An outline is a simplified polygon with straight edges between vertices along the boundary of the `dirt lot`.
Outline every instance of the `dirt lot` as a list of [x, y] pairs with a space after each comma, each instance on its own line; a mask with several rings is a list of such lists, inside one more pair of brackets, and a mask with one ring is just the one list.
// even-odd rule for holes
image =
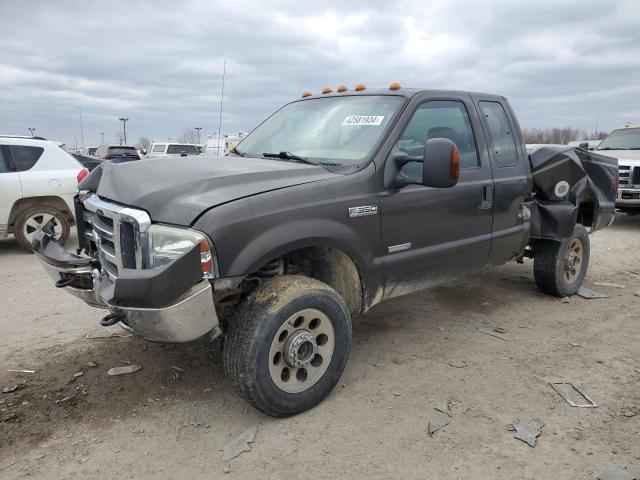
[[[493, 479], [594, 478], [612, 467], [640, 472], [640, 295], [640, 226], [640, 219], [620, 215], [613, 228], [592, 235], [592, 264], [585, 284], [611, 298], [590, 300], [574, 297], [568, 303], [538, 294], [532, 280], [532, 263], [510, 265], [445, 286], [386, 302], [354, 322], [354, 344], [349, 364], [337, 388], [318, 408], [283, 421], [265, 417], [238, 399], [223, 378], [220, 352], [213, 344], [159, 345], [132, 338], [87, 339], [87, 332], [105, 332], [97, 323], [102, 313], [53, 288], [34, 256], [21, 252], [13, 241], [0, 242], [0, 285], [4, 315], [0, 320], [0, 388], [19, 386], [14, 392], [0, 394], [0, 479], [25, 478], [185, 478], [384, 478]], [[598, 402], [599, 408], [571, 408], [548, 386], [549, 381], [571, 381]], [[534, 449], [514, 438], [507, 426], [517, 420], [539, 419], [546, 423]], [[224, 463], [221, 449], [240, 432], [259, 423], [252, 450]], [[449, 404], [453, 412], [448, 425], [429, 436], [428, 424], [443, 416], [433, 408]], [[108, 368], [130, 364], [142, 365], [142, 370], [127, 376], [107, 377]], [[626, 284], [626, 289], [593, 286], [593, 281]], [[504, 340], [488, 335], [504, 327]], [[7, 369], [31, 369], [37, 373], [10, 373]]]

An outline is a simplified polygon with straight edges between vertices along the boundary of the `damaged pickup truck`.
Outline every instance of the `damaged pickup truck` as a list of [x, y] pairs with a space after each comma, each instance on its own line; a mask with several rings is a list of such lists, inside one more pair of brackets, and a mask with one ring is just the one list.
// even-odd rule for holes
[[289, 416], [315, 406], [334, 388], [345, 367], [352, 344], [351, 320], [379, 302], [508, 261], [533, 258], [536, 285], [545, 293], [562, 297], [576, 293], [588, 270], [590, 232], [609, 226], [613, 220], [618, 171], [616, 160], [578, 149], [542, 148], [528, 157], [518, 123], [506, 99], [497, 95], [408, 89], [393, 84], [387, 89], [325, 90], [320, 95], [305, 94], [268, 117], [225, 158], [192, 157], [141, 161], [115, 165], [105, 162], [82, 181], [76, 203], [80, 247], [75, 255], [58, 246], [47, 225], [34, 235], [33, 248], [57, 285], [91, 305], [109, 310], [101, 324], [117, 324], [154, 342], [187, 342], [203, 337], [223, 337], [224, 370], [239, 394], [268, 415]]

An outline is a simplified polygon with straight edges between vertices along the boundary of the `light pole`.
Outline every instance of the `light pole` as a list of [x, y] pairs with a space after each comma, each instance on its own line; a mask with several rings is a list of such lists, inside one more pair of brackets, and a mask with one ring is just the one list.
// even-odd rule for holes
[[126, 135], [126, 122], [130, 119], [122, 117], [118, 119], [122, 122], [123, 122], [123, 126], [124, 142], [125, 146], [127, 144]]
[[101, 145], [104, 145], [104, 132], [100, 132], [101, 138]]
[[202, 127], [195, 127], [195, 129], [197, 132], [197, 143], [200, 144], [200, 130], [202, 130]]
[[35, 128], [31, 128], [31, 127], [27, 129], [30, 131], [31, 137], [34, 137], [34, 131], [37, 129]]

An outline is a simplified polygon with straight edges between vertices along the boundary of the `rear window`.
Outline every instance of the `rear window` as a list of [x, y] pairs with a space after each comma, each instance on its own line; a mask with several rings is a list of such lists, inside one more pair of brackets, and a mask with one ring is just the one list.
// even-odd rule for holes
[[178, 154], [185, 153], [191, 155], [195, 154], [196, 155], [200, 153], [196, 146], [192, 145], [169, 145], [167, 150], [167, 154]]
[[137, 150], [133, 147], [120, 146], [116, 147], [109, 147], [108, 152], [109, 155], [136, 154], [137, 156]]
[[153, 146], [152, 152], [157, 153], [163, 153], [166, 146], [167, 145], [162, 144], [158, 144]]
[[31, 169], [37, 162], [44, 150], [42, 147], [15, 145], [10, 147], [16, 169], [18, 171], [25, 171]]

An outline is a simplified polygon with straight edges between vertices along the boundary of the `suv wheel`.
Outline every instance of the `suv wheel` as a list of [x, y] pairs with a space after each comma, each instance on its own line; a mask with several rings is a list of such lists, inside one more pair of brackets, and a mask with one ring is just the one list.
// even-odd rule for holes
[[339, 295], [327, 285], [314, 279], [300, 276], [281, 276], [266, 281], [243, 302], [230, 325], [224, 342], [224, 363], [225, 371], [236, 391], [261, 411], [273, 416], [284, 417], [296, 414], [313, 407], [325, 398], [335, 386], [345, 367], [351, 347], [351, 321], [347, 307]]
[[542, 293], [563, 297], [576, 294], [584, 280], [588, 267], [590, 252], [589, 236], [584, 226], [577, 224], [571, 237], [560, 242], [548, 240], [537, 241], [535, 245], [534, 258], [534, 276], [537, 287]]
[[62, 245], [66, 242], [70, 234], [70, 224], [65, 214], [56, 208], [48, 206], [35, 206], [25, 210], [18, 215], [15, 222], [14, 235], [19, 244], [24, 248], [30, 251], [32, 250], [31, 243], [33, 234], [52, 219], [54, 220], [54, 227], [55, 239]]

